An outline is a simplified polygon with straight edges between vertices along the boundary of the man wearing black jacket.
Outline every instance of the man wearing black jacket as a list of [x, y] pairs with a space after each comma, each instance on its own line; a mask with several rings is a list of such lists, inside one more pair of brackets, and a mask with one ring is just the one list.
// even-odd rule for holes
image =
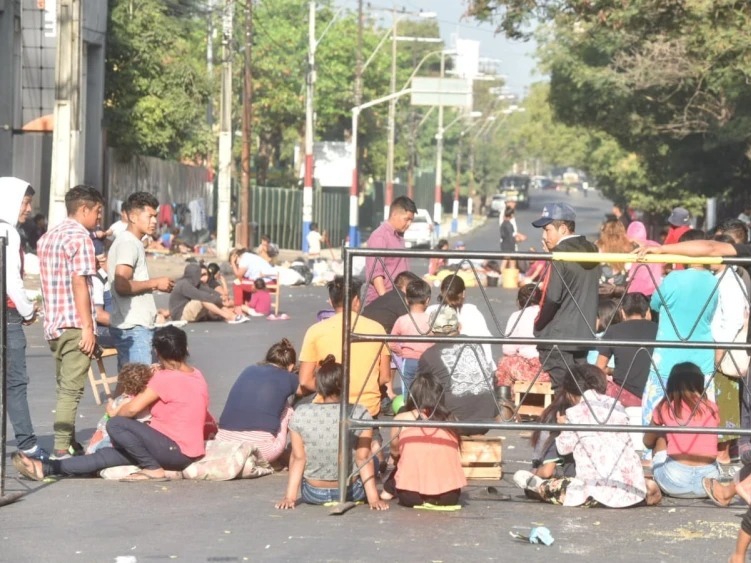
[[236, 324], [249, 320], [243, 315], [235, 314], [234, 310], [228, 306], [221, 294], [212, 289], [208, 285], [208, 269], [198, 264], [188, 264], [185, 269], [183, 277], [177, 280], [170, 295], [169, 304], [170, 316], [175, 321], [197, 322], [203, 320], [209, 320], [222, 319], [231, 324]]
[[[537, 338], [553, 340], [557, 343], [538, 344], [537, 348], [544, 371], [550, 374], [554, 390], [558, 389], [566, 375], [575, 364], [586, 363], [587, 347], [566, 344], [565, 340], [594, 338], [598, 304], [598, 290], [601, 268], [598, 262], [583, 262], [553, 261], [547, 271], [542, 285], [543, 295], [538, 316], [534, 326], [534, 333]], [[575, 234], [575, 212], [568, 204], [556, 203], [545, 206], [541, 217], [532, 223], [534, 227], [543, 229], [542, 236], [544, 246], [551, 252], [575, 252], [598, 253], [597, 247], [583, 236]]]

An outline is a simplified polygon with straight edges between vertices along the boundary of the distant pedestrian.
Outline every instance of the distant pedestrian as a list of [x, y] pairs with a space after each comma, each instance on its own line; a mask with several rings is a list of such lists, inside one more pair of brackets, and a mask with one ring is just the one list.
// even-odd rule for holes
[[[554, 263], [547, 270], [542, 284], [543, 294], [540, 305], [540, 312], [535, 322], [534, 337], [560, 341], [571, 339], [589, 339], [594, 336], [597, 316], [599, 279], [601, 274], [601, 265], [591, 262], [576, 262], [563, 260]], [[565, 203], [556, 203], [544, 207], [541, 217], [532, 223], [534, 227], [543, 229], [543, 243], [547, 251], [559, 253], [568, 252], [597, 253], [598, 248], [584, 237], [575, 233], [575, 223], [576, 215], [574, 209]], [[537, 348], [544, 371], [550, 374], [554, 389], [558, 389], [574, 365], [586, 363], [588, 350], [583, 346], [560, 344], [538, 344]]]
[[91, 278], [98, 270], [93, 243], [89, 235], [100, 219], [103, 206], [103, 196], [91, 186], [79, 185], [69, 190], [64, 197], [68, 217], [53, 227], [39, 240], [38, 249], [42, 293], [45, 307], [44, 332], [55, 360], [56, 370], [57, 399], [55, 409], [53, 459], [63, 459], [84, 450], [76, 440], [75, 431], [78, 405], [83, 394], [87, 375], [96, 344], [96, 331]]
[[320, 233], [318, 225], [316, 222], [311, 222], [310, 229], [306, 237], [306, 241], [308, 245], [308, 259], [309, 267], [312, 268], [315, 263], [321, 259], [321, 246], [324, 241], [325, 243], [325, 234]]
[[26, 366], [26, 339], [23, 327], [35, 322], [38, 311], [37, 305], [29, 300], [23, 285], [24, 271], [24, 253], [18, 228], [29, 216], [32, 208], [31, 204], [35, 191], [26, 181], [13, 177], [1, 177], [0, 182], [0, 236], [6, 237], [5, 262], [7, 297], [7, 323], [6, 327], [7, 351], [7, 379], [6, 384], [8, 416], [14, 431], [17, 449], [30, 457], [38, 459], [46, 459], [49, 454], [37, 444], [29, 409], [27, 396], [28, 376]]
[[[372, 232], [367, 242], [367, 248], [372, 249], [405, 250], [404, 234], [411, 224], [417, 209], [414, 202], [409, 197], [402, 196], [397, 198], [392, 202], [388, 219]], [[367, 290], [364, 305], [366, 306], [379, 296], [392, 289], [394, 280], [399, 273], [410, 269], [407, 257], [367, 257], [365, 271]]]
[[675, 207], [672, 211], [667, 220], [670, 226], [663, 244], [670, 244], [677, 243], [682, 235], [686, 232], [691, 229], [690, 221], [691, 217], [689, 211], [682, 207]]

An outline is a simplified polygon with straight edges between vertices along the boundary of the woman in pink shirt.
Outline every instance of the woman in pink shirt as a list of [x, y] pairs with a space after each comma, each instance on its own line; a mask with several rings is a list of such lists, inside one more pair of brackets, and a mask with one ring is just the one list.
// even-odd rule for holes
[[[409, 308], [409, 313], [399, 317], [392, 328], [391, 335], [418, 336], [425, 336], [430, 334], [431, 330], [430, 314], [426, 310], [431, 298], [431, 287], [427, 282], [421, 279], [410, 281], [406, 289], [406, 297]], [[429, 342], [422, 343], [412, 342], [390, 342], [390, 348], [394, 355], [403, 358], [401, 374], [403, 394], [406, 401], [410, 386], [417, 374], [418, 363], [424, 351], [433, 345]]]
[[[156, 330], [153, 345], [158, 357], [159, 366], [144, 390], [130, 401], [117, 407], [110, 401], [106, 410], [110, 418], [105, 426], [112, 442], [112, 447], [103, 448], [92, 454], [42, 462], [18, 453], [13, 457], [14, 466], [26, 478], [38, 481], [49, 475], [69, 475], [73, 476], [92, 475], [105, 468], [126, 465], [138, 465], [141, 470], [121, 480], [129, 482], [166, 480], [165, 470], [181, 471], [205, 454], [204, 441], [204, 425], [207, 419], [209, 398], [207, 384], [200, 371], [186, 363], [188, 356], [186, 333], [173, 325]], [[152, 417], [148, 423], [141, 423], [133, 417], [150, 407]]]
[[[690, 434], [656, 430], [644, 434], [644, 446], [654, 449], [653, 474], [655, 480], [666, 495], [682, 498], [708, 498], [702, 482], [706, 478], [718, 478], [720, 473], [716, 460], [718, 451], [718, 438], [716, 434]], [[670, 373], [666, 388], [666, 397], [654, 408], [651, 425], [660, 426], [718, 427], [719, 422], [718, 407], [704, 396], [704, 375], [699, 367], [690, 362], [675, 364]]]

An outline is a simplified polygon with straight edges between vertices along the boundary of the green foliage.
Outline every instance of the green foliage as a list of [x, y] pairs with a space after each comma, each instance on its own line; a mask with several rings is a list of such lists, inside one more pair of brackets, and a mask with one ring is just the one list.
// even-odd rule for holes
[[110, 0], [105, 85], [105, 114], [110, 144], [121, 149], [127, 154], [139, 154], [174, 159], [194, 159], [206, 155], [214, 144], [205, 120], [206, 106], [210, 93], [210, 82], [206, 74], [205, 57], [201, 50], [205, 37], [205, 24], [190, 14], [195, 13], [191, 2], [174, 0], [166, 3], [158, 0]]
[[524, 35], [524, 24], [534, 18], [543, 23], [541, 60], [551, 77], [550, 100], [556, 120], [589, 131], [597, 138], [602, 134], [632, 157], [620, 163], [626, 177], [601, 176], [635, 201], [656, 210], [678, 202], [699, 207], [704, 196], [722, 196], [744, 193], [751, 170], [749, 147], [751, 140], [751, 91], [747, 85], [751, 76], [751, 39], [747, 31], [751, 22], [751, 4], [736, 0], [607, 0], [599, 3], [586, 0], [543, 1], [507, 0], [472, 1], [470, 8], [478, 17], [492, 20], [511, 35]]

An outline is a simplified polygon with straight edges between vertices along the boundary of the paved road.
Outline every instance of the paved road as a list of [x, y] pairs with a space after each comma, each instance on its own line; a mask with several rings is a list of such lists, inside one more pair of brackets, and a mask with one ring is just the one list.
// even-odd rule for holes
[[[504, 450], [504, 479], [498, 483], [473, 482], [463, 497], [464, 509], [454, 514], [426, 513], [394, 506], [388, 513], [373, 513], [361, 507], [339, 517], [329, 516], [325, 508], [302, 506], [291, 512], [277, 512], [272, 506], [283, 494], [287, 474], [272, 475], [255, 481], [147, 483], [126, 484], [95, 479], [70, 479], [49, 485], [18, 480], [11, 466], [7, 490], [28, 492], [21, 502], [0, 508], [0, 561], [64, 561], [95, 562], [114, 561], [119, 556], [132, 556], [138, 561], [447, 561], [570, 561], [713, 561], [725, 559], [732, 547], [743, 510], [739, 505], [723, 510], [704, 501], [666, 500], [661, 507], [621, 510], [560, 508], [525, 500], [512, 485], [511, 476], [515, 470], [528, 467], [530, 448], [515, 432], [507, 432]], [[255, 320], [244, 325], [200, 324], [188, 328], [193, 363], [204, 371], [210, 386], [212, 411], [218, 415], [235, 376], [247, 365], [258, 361], [269, 345], [285, 336], [300, 345], [305, 329], [314, 321], [317, 310], [327, 307], [324, 288], [296, 288], [283, 291], [283, 308], [293, 316], [290, 321]], [[51, 448], [54, 390], [52, 361], [37, 324], [28, 331], [31, 410], [43, 447]], [[582, 217], [580, 232], [593, 233], [609, 205], [595, 197], [571, 198]], [[551, 548], [533, 546], [510, 539], [509, 530], [522, 531], [540, 523], [548, 526], [557, 540]], [[79, 413], [78, 427], [81, 439], [89, 436], [101, 414], [87, 389]], [[496, 250], [498, 226], [492, 221], [464, 238], [470, 248]], [[533, 194], [532, 210], [519, 212], [519, 228], [532, 239], [537, 237], [528, 223], [539, 214], [543, 202], [566, 198], [561, 194]], [[499, 289], [489, 292], [490, 304], [503, 324], [513, 305], [514, 291]], [[490, 483], [510, 499], [487, 492]], [[479, 290], [472, 290], [468, 298], [479, 305]]]

